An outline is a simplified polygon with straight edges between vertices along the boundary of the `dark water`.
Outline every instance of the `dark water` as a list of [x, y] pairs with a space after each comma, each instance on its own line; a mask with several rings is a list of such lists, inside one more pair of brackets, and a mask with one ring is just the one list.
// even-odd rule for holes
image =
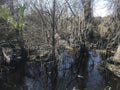
[[87, 68], [82, 70], [83, 71], [78, 74], [76, 72], [76, 68], [73, 67], [74, 62], [73, 58], [66, 53], [68, 52], [63, 52], [65, 53], [61, 53], [61, 55], [59, 63], [57, 68], [58, 72], [58, 77], [56, 77], [56, 81], [55, 82], [51, 82], [54, 76], [51, 76], [51, 72], [50, 69], [51, 64], [45, 64], [41, 63], [37, 64], [29, 63], [26, 65], [25, 69], [22, 68], [22, 69], [8, 74], [6, 73], [2, 75], [0, 75], [0, 90], [52, 90], [54, 85], [55, 90], [120, 90], [120, 79], [119, 79], [109, 72], [101, 67], [100, 66], [101, 61], [102, 61], [99, 55], [95, 55], [91, 52], [90, 51], [89, 63], [88, 61], [88, 66]]

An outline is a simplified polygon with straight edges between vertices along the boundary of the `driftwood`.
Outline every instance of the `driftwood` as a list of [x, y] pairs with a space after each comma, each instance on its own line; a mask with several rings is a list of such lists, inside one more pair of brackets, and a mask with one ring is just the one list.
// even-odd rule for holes
[[2, 46], [2, 52], [5, 62], [7, 62], [9, 65], [11, 60], [10, 58], [5, 52], [5, 50]]

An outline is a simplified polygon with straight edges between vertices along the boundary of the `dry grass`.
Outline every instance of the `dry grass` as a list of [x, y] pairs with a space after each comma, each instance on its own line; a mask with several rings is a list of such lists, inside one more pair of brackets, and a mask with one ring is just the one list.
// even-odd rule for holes
[[119, 62], [120, 62], [120, 45], [119, 45], [115, 54], [113, 58], [114, 61]]

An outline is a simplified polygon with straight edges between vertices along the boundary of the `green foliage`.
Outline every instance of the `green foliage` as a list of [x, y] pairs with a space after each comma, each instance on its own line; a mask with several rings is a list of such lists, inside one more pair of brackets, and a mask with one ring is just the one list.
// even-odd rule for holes
[[2, 18], [7, 21], [7, 22], [11, 24], [11, 28], [14, 30], [17, 30], [15, 31], [19, 34], [17, 35], [22, 35], [22, 27], [24, 23], [24, 11], [25, 9], [23, 5], [23, 7], [21, 6], [18, 8], [17, 17], [15, 18], [12, 16], [10, 10], [6, 8], [2, 5], [0, 5], [0, 18]]
[[22, 35], [23, 29], [22, 31], [22, 27], [24, 23], [24, 7], [20, 7], [19, 6], [17, 15], [16, 20], [15, 19], [12, 23], [15, 29], [19, 35]]
[[11, 18], [11, 15], [9, 10], [3, 7], [3, 5], [0, 5], [0, 18], [2, 18], [7, 21], [7, 20]]

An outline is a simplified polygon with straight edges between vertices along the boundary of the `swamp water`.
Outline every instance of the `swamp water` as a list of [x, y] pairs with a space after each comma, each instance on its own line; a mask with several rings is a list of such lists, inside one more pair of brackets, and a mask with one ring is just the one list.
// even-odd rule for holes
[[[61, 54], [62, 58], [57, 67], [58, 73], [57, 77], [55, 82], [51, 83], [51, 80], [52, 76], [50, 76], [51, 72], [49, 72], [49, 69], [50, 65], [42, 64], [41, 63], [37, 64], [30, 63], [26, 65], [26, 67], [14, 72], [8, 74], [6, 73], [2, 75], [0, 75], [0, 90], [52, 90], [53, 85], [55, 88], [55, 90], [120, 90], [120, 80], [108, 71], [104, 69], [100, 66], [101, 61], [102, 61], [99, 55], [94, 55], [93, 52], [89, 52], [90, 55], [87, 68], [78, 74], [76, 74], [76, 72], [75, 68], [70, 68], [74, 66], [74, 61], [72, 57], [67, 54], [67, 52], [65, 52]], [[8, 77], [4, 79], [3, 79], [4, 77]]]

